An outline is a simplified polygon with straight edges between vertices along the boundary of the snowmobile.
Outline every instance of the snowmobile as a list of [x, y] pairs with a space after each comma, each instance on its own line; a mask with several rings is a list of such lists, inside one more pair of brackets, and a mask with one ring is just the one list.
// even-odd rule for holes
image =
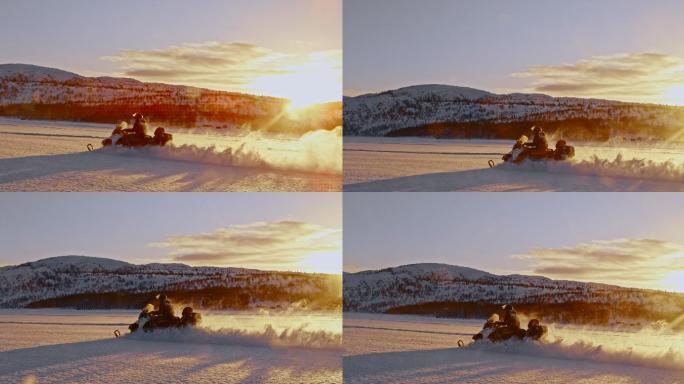
[[[125, 133], [117, 128], [112, 134], [110, 138], [103, 139], [101, 143], [103, 147], [114, 145], [129, 147], [161, 146], [165, 146], [169, 142], [173, 140], [173, 134], [167, 133], [163, 127], [157, 127], [154, 132], [154, 136], [146, 135], [142, 137], [134, 134]], [[89, 151], [93, 150], [92, 144], [88, 144], [87, 147]]]
[[528, 144], [527, 143], [520, 145], [516, 143], [511, 151], [503, 156], [502, 160], [506, 162], [518, 164], [526, 160], [538, 161], [541, 160], [549, 160], [562, 161], [572, 159], [575, 154], [575, 150], [574, 146], [568, 145], [565, 140], [558, 140], [555, 149], [547, 149], [543, 151], [537, 151]]
[[[154, 306], [149, 304], [142, 309], [142, 310], [137, 321], [129, 325], [128, 328], [131, 333], [141, 330], [146, 333], [152, 332], [157, 329], [178, 328], [193, 327], [197, 326], [201, 323], [202, 317], [200, 313], [195, 313], [192, 307], [185, 307], [182, 312], [182, 316], [165, 317], [161, 316], [154, 310]], [[117, 329], [114, 333], [116, 337], [120, 337], [120, 333]]]
[[105, 139], [101, 142], [103, 146], [108, 146], [113, 144], [128, 147], [135, 147], [150, 146], [154, 145], [159, 146], [164, 146], [173, 139], [173, 135], [169, 133], [166, 133], [164, 128], [158, 127], [154, 132], [154, 136], [146, 135], [142, 137], [134, 134], [121, 134], [116, 137], [116, 141], [114, 143], [112, 138]]
[[528, 329], [513, 330], [505, 326], [499, 319], [498, 315], [494, 314], [487, 321], [484, 325], [482, 330], [471, 338], [475, 341], [486, 339], [493, 343], [500, 342], [512, 339], [525, 340], [540, 340], [548, 331], [547, 326], [541, 325], [538, 319], [531, 319], [528, 323]]

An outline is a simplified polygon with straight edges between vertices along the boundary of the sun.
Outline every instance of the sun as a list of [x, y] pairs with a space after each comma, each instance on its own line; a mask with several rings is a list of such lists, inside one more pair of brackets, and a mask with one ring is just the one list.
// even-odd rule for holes
[[342, 260], [341, 251], [336, 252], [319, 252], [310, 255], [300, 262], [299, 269], [308, 272], [317, 273], [342, 274]]
[[341, 59], [335, 54], [320, 54], [311, 54], [304, 60], [288, 65], [279, 73], [261, 77], [255, 80], [253, 87], [261, 93], [285, 98], [289, 100], [287, 111], [292, 113], [316, 104], [342, 100]]
[[676, 85], [670, 88], [664, 95], [664, 103], [666, 104], [673, 105], [684, 106], [684, 84], [680, 85]]

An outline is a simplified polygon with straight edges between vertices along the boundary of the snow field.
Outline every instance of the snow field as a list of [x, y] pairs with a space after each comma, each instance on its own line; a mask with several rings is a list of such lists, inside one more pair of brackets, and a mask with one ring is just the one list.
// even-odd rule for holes
[[[342, 141], [340, 128], [330, 131], [319, 130], [307, 133], [299, 137], [276, 137], [256, 132], [250, 134], [240, 130], [220, 131], [205, 130], [167, 129], [175, 135], [173, 145], [162, 148], [100, 148], [100, 141], [110, 135], [113, 125], [60, 122], [24, 121], [13, 119], [0, 119], [0, 128], [0, 190], [9, 191], [335, 191], [341, 188]], [[97, 150], [88, 153], [86, 146], [90, 142]]]
[[534, 382], [559, 383], [679, 383], [684, 374], [684, 334], [667, 331], [644, 330], [640, 332], [613, 331], [605, 329], [552, 326], [549, 344], [540, 344], [513, 342], [495, 345], [487, 344], [473, 344], [459, 349], [456, 344], [459, 338], [469, 344], [471, 335], [479, 331], [483, 321], [431, 318], [427, 317], [345, 313], [344, 326], [345, 344], [344, 371], [345, 383], [370, 383], [383, 381], [401, 383], [527, 383]]
[[[127, 325], [137, 317], [136, 311], [13, 310], [1, 310], [0, 323], [6, 331], [0, 335], [0, 383], [128, 383], [132, 382], [163, 383], [195, 382], [200, 383], [266, 383], [289, 382], [316, 383], [341, 383], [341, 352], [340, 315], [332, 313], [209, 312], [204, 315], [210, 327], [192, 330], [188, 334], [176, 331], [136, 335], [126, 335], [115, 340], [113, 330], [117, 328], [124, 332]], [[229, 328], [217, 328], [223, 324]]]
[[[498, 140], [441, 140], [421, 138], [388, 138], [346, 137], [344, 148], [344, 182], [346, 191], [679, 191], [684, 190], [684, 148], [661, 143], [638, 145], [623, 142], [610, 144], [569, 143], [576, 146], [576, 158], [569, 162], [528, 163], [521, 165], [502, 164], [501, 156], [509, 151], [512, 143]], [[497, 166], [491, 170], [487, 164], [491, 158]]]

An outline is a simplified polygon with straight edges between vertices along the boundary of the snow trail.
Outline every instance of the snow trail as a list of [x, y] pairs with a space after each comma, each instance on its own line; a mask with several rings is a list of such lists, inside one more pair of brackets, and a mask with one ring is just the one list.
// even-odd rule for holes
[[342, 337], [338, 334], [322, 330], [310, 330], [304, 325], [299, 327], [276, 330], [270, 323], [261, 331], [248, 330], [244, 329], [226, 328], [215, 330], [200, 327], [192, 329], [171, 329], [159, 330], [149, 333], [132, 333], [123, 337], [136, 340], [148, 340], [185, 343], [193, 343], [263, 347], [290, 348], [304, 348], [334, 350], [340, 350]]
[[286, 171], [295, 171], [317, 173], [342, 174], [342, 150], [341, 127], [331, 131], [320, 130], [309, 132], [296, 139], [279, 139], [265, 138], [261, 133], [255, 132], [239, 138], [236, 142], [229, 144], [213, 144], [211, 136], [200, 135], [195, 137], [186, 133], [180, 141], [174, 139], [174, 143], [165, 147], [131, 148], [112, 147], [99, 149], [98, 152], [128, 156], [154, 157], [158, 159], [182, 161], [228, 166], [263, 168]]
[[568, 175], [629, 178], [649, 180], [684, 181], [684, 163], [678, 163], [671, 160], [660, 161], [644, 158], [637, 158], [627, 159], [620, 153], [613, 159], [599, 157], [598, 155], [592, 155], [590, 159], [575, 161], [560, 162], [554, 161], [526, 162], [518, 164], [501, 163], [496, 168], [508, 170], [516, 170], [542, 172]]
[[572, 342], [567, 342], [560, 338], [551, 341], [539, 342], [512, 340], [505, 342], [493, 344], [488, 342], [482, 343], [472, 343], [463, 348], [479, 351], [495, 352], [508, 354], [512, 353], [551, 358], [556, 358], [592, 362], [623, 364], [652, 368], [678, 370], [684, 370], [684, 354], [672, 347], [659, 352], [647, 352], [635, 347], [619, 346], [615, 348], [585, 340], [580, 340]]

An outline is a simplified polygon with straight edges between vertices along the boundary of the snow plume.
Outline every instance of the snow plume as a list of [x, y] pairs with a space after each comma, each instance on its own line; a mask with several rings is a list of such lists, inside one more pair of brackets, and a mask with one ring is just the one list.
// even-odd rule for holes
[[202, 343], [209, 344], [216, 344], [284, 348], [304, 348], [334, 350], [341, 349], [342, 343], [341, 333], [335, 333], [323, 330], [311, 330], [306, 325], [278, 330], [268, 323], [262, 330], [251, 330], [231, 328], [212, 329], [204, 328], [172, 329], [158, 330], [151, 333], [135, 333], [125, 336], [132, 339], [145, 340]]
[[592, 336], [578, 337], [574, 335], [584, 333], [575, 331], [566, 333], [562, 329], [556, 329], [550, 324], [549, 333], [542, 342], [511, 340], [497, 344], [477, 342], [470, 344], [465, 348], [500, 353], [515, 353], [542, 357], [628, 365], [652, 368], [676, 370], [684, 370], [684, 349], [676, 341], [680, 336], [669, 331], [647, 327], [637, 332], [624, 332], [625, 337], [615, 337], [615, 331], [606, 332], [606, 338], [602, 340], [600, 330], [592, 329], [592, 333], [585, 333]]
[[[342, 174], [342, 128], [338, 127], [333, 130], [317, 130], [308, 132], [297, 138], [286, 139], [271, 137], [264, 133], [257, 131], [238, 137], [232, 137], [230, 142], [221, 137], [206, 135], [183, 135], [179, 141], [174, 137], [174, 145], [163, 147], [133, 148], [106, 148], [102, 151], [120, 153], [126, 155], [132, 154], [169, 160], [205, 163], [214, 165], [261, 168], [277, 170], [332, 174]], [[217, 145], [215, 141], [224, 141]]]
[[562, 162], [549, 161], [539, 162], [525, 162], [519, 165], [506, 163], [502, 163], [498, 168], [505, 169], [539, 172], [539, 171], [558, 174], [570, 174], [580, 176], [616, 177], [627, 178], [670, 181], [684, 182], [684, 163], [679, 164], [672, 161], [658, 161], [647, 159], [640, 159], [634, 158], [630, 160], [625, 159], [622, 154], [618, 154], [613, 160], [602, 158], [595, 155], [586, 160]]

